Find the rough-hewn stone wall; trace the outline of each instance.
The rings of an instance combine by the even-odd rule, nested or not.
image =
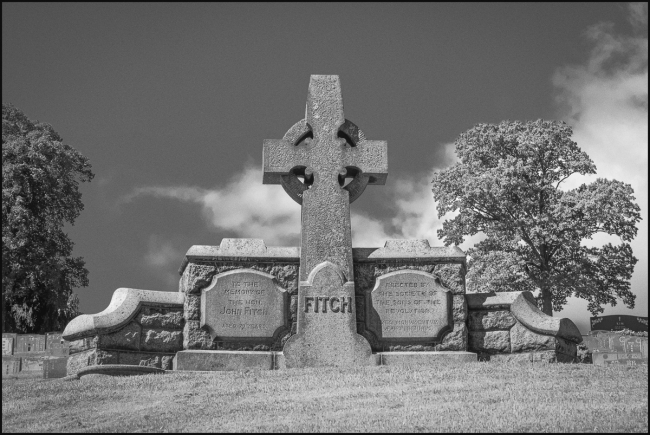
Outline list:
[[[468,310],[464,295],[465,291],[465,269],[463,265],[451,263],[443,264],[431,262],[426,263],[402,261],[372,262],[356,263],[354,267],[355,285],[355,297],[357,313],[357,331],[369,341],[374,352],[389,351],[466,351],[468,344],[468,333],[466,323]],[[453,295],[453,330],[447,333],[440,344],[399,344],[383,342],[370,331],[366,329],[366,305],[378,277],[399,270],[415,270],[427,272],[439,278],[443,286],[449,288]]]
[[[165,369],[171,369],[174,356],[176,352],[183,349],[183,331],[184,323],[182,307],[166,307],[142,305],[132,320],[118,329],[108,333],[98,333],[91,336],[78,339],[70,342],[70,354],[67,371],[68,375],[74,374],[81,368],[92,365],[111,364],[145,365]]]
[[[216,261],[212,262],[189,262],[183,273],[179,285],[179,291],[185,294],[183,341],[183,350],[217,350],[266,351],[270,350],[281,351],[288,337],[295,333],[296,307],[296,302],[298,286],[298,264],[286,262],[225,261]],[[215,275],[237,269],[251,269],[267,273],[273,276],[281,287],[287,290],[290,296],[290,305],[289,316],[290,332],[283,334],[272,344],[250,342],[221,342],[213,341],[209,333],[200,327],[201,309],[201,290],[209,286]]]
[[[577,355],[577,345],[582,339],[575,325],[567,319],[553,318],[537,311],[530,292],[512,292],[510,293],[484,294],[467,294],[469,308],[468,325],[469,351],[477,353],[479,360],[490,360],[564,362],[574,362]]]

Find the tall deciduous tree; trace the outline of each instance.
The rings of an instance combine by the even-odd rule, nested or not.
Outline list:
[[[631,186],[620,181],[600,179],[571,190],[561,190],[562,183],[573,174],[596,174],[596,166],[571,138],[573,130],[563,122],[538,120],[534,122],[502,122],[498,125],[480,124],[460,135],[455,144],[459,163],[435,175],[433,181],[434,198],[438,201],[439,218],[449,212],[459,212],[457,216],[445,222],[438,234],[447,245],[463,243],[464,237],[483,232],[486,238],[469,251],[478,269],[473,272],[474,284],[481,280],[496,290],[512,290],[539,289],[542,311],[550,315],[564,306],[570,295],[588,300],[588,309],[594,314],[603,312],[602,304],[616,305],[616,297],[621,298],[628,307],[634,307],[635,296],[630,290],[630,280],[636,261],[629,243],[637,234],[636,224],[642,219]],[[582,243],[598,232],[618,236],[622,242],[618,245],[606,244],[601,247],[585,247]]]
[[[73,244],[63,229],[65,222],[73,223],[83,208],[78,182],[90,181],[93,177],[88,160],[73,148],[63,143],[61,138],[50,125],[31,121],[19,110],[11,105],[3,103],[2,110],[2,311],[3,331],[26,332],[41,332],[59,330],[73,317],[78,314],[78,299],[72,288],[89,285],[83,258],[71,256]]]

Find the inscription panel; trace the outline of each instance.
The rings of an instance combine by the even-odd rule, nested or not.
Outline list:
[[[435,343],[440,342],[445,333],[453,329],[452,301],[451,291],[442,287],[433,275],[422,271],[410,270],[401,270],[386,274],[378,278],[366,304],[368,321],[367,328],[371,331],[381,340],[390,342],[411,343]]]
[[[213,339],[219,341],[274,341],[284,329],[288,327],[288,295],[285,289],[279,286],[272,275],[249,269],[241,269],[223,273],[216,276],[210,286],[202,291],[201,300],[201,327],[209,331]]]

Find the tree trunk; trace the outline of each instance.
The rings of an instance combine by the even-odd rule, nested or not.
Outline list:
[[[550,316],[554,315],[553,314],[552,305],[552,292],[545,286],[541,286],[541,292],[540,297],[542,302],[542,306],[541,311]]]

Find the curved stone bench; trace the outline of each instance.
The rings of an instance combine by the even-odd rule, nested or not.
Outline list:
[[[185,295],[179,292],[167,292],[126,288],[120,288],[115,291],[108,307],[100,313],[80,315],[72,320],[66,327],[62,335],[63,339],[70,341],[93,335],[109,333],[119,329],[126,324],[136,316],[141,306],[145,303],[152,306],[183,306]]]
[[[538,309],[535,299],[530,291],[524,292],[499,292],[466,294],[469,313],[469,349],[490,360],[495,359],[530,361],[573,361],[576,355],[576,345],[583,341],[580,331],[570,319],[548,316]]]
[[[62,335],[64,339],[70,342],[70,354],[67,365],[67,374],[72,375],[89,367],[113,365],[126,366],[150,366],[162,369],[171,369],[176,352],[183,349],[183,328],[185,323],[183,313],[185,294],[178,292],[167,292],[126,288],[120,288],[115,291],[108,307],[100,313],[81,315],[72,320],[66,327]]]

